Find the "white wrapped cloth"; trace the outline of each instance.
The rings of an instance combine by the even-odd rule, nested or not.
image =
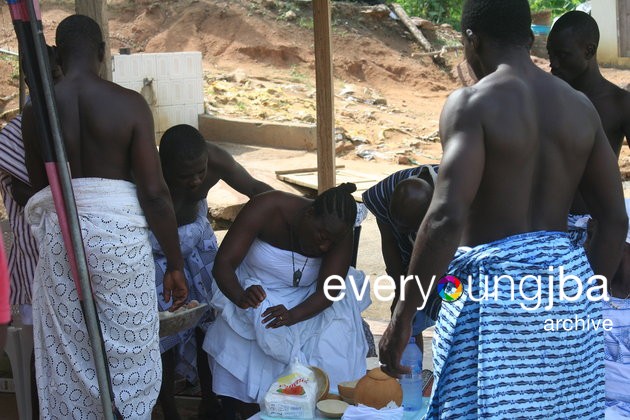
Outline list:
[[[357,406],[349,406],[343,414],[342,420],[402,420],[404,416],[404,412],[402,407],[397,407],[393,402],[381,409],[377,409],[360,404]]]
[[[135,185],[125,181],[96,178],[72,179],[91,281],[108,359],[116,405],[125,419],[149,419],[161,385],[161,366],[158,336],[159,326],[153,261],[146,220],[138,202]],[[50,188],[48,187],[31,197],[24,211],[38,243],[40,258],[36,269],[33,294],[34,342],[38,392],[42,419],[103,419],[101,400],[106,391],[98,388],[92,352],[77,292],[72,277]]]
[[[312,318],[288,327],[267,329],[263,323],[261,315],[267,308],[281,304],[290,309],[298,305],[314,292],[321,259],[305,257],[295,252],[293,265],[291,252],[276,248],[256,238],[236,273],[243,288],[260,284],[268,295],[259,307],[242,310],[225,297],[214,282],[211,304],[217,312],[217,319],[208,329],[204,343],[204,350],[209,353],[213,375],[213,389],[216,394],[230,396],[246,402],[260,402],[272,383],[285,369],[290,362],[296,358],[303,364],[316,366],[324,370],[329,376],[331,389],[336,389],[337,383],[361,378],[366,372],[365,360],[367,347],[360,314],[371,303],[367,287],[363,301],[358,301],[352,293]],[[303,275],[298,288],[292,285],[294,268],[303,268]],[[365,278],[362,273],[351,268],[349,274],[353,275],[359,291]]]

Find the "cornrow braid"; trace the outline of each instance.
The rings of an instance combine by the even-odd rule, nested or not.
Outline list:
[[[327,190],[318,196],[315,200],[313,204],[314,211],[316,216],[324,216],[328,215],[336,217],[351,227],[355,224],[357,210],[355,201],[351,194],[357,189],[355,183],[344,183],[340,185]]]

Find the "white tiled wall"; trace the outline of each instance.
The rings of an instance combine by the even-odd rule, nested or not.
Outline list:
[[[118,55],[113,56],[113,80],[122,86],[140,92],[144,84],[144,79],[151,79],[156,101],[152,109],[154,119],[157,142],[165,130],[176,124],[188,124],[198,128],[198,115],[203,113],[203,78],[201,56],[201,52],[178,52],[176,53],[165,53]]]

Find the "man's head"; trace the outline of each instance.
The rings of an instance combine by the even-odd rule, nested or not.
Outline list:
[[[461,22],[462,32],[466,58],[478,79],[484,77],[487,73],[484,68],[482,57],[489,49],[499,47],[524,48],[529,50],[532,42],[531,19],[529,4],[527,0],[467,0],[463,8]]]
[[[170,128],[164,133],[160,141],[159,154],[164,177],[173,195],[182,196],[194,201],[203,199],[207,195],[202,186],[207,174],[208,155],[206,141],[198,130],[189,125],[181,124]]]
[[[431,201],[434,189],[430,183],[420,178],[408,178],[398,183],[393,191],[390,203],[390,215],[399,231],[404,234],[416,233],[420,225],[425,216]]]
[[[90,58],[97,63],[102,62],[104,56],[105,46],[101,30],[98,24],[92,19],[83,15],[71,15],[63,20],[58,26],[56,32],[56,44],[59,51],[59,60],[64,70],[70,57],[77,55]]]
[[[547,48],[550,60],[551,70],[553,74],[572,84],[588,70],[589,66],[596,66],[596,55],[600,36],[598,26],[595,20],[589,14],[579,11],[570,11],[559,18],[553,26],[547,41]]]
[[[355,200],[352,196],[352,192],[356,191],[356,184],[345,183],[328,190],[318,196],[306,213],[298,228],[298,235],[300,246],[303,252],[312,256],[325,254],[333,245],[345,237],[352,229],[356,220],[357,209]]]

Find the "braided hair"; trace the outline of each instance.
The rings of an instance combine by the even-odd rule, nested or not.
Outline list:
[[[350,227],[354,226],[357,212],[356,202],[351,194],[357,189],[355,183],[344,183],[338,186],[328,189],[317,197],[313,203],[314,212],[315,216],[334,216]]]

